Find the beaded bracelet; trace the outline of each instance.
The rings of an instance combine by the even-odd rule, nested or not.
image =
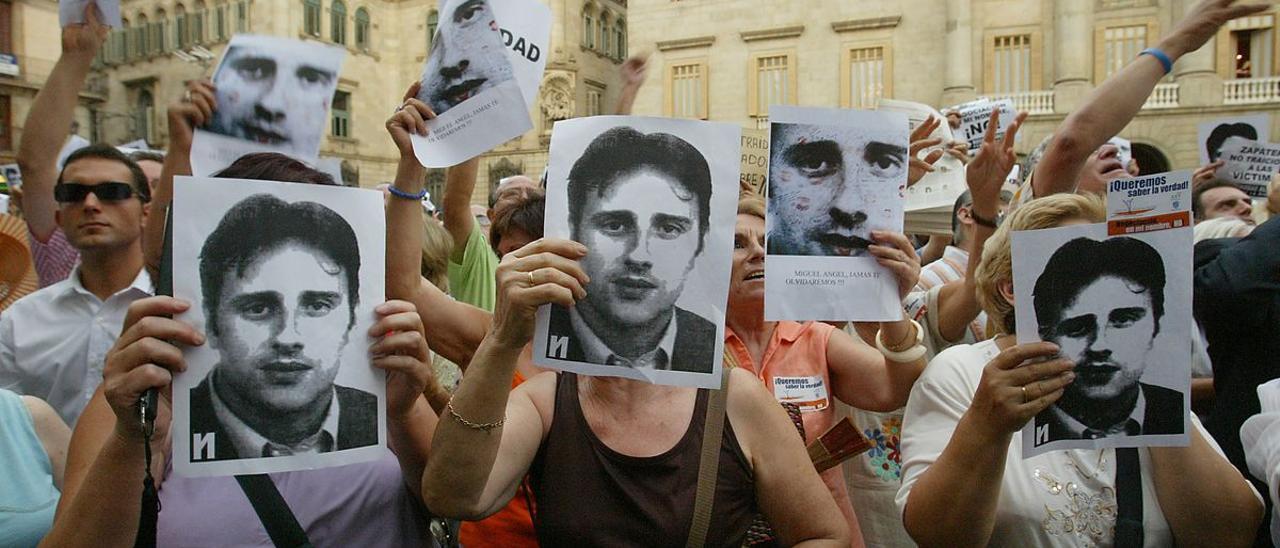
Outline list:
[[[426,196],[428,192],[426,188],[424,188],[416,194],[410,193],[400,190],[393,185],[387,187],[388,192],[396,197],[409,200],[421,201]]]

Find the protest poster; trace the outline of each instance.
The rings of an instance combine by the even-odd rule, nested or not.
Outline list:
[[[17,164],[13,163],[14,164],[8,164],[0,165],[0,175],[2,175],[7,183],[9,188],[22,188],[22,179],[21,172]]]
[[[59,22],[61,28],[85,23],[85,9],[91,3],[96,4],[99,10],[102,23],[110,27],[120,29],[123,25],[120,0],[59,0]]]
[[[901,319],[902,311],[896,277],[869,253],[873,230],[902,232],[905,194],[909,165],[908,120],[902,113],[798,107],[774,106],[770,109],[771,137],[766,225],[765,320],[791,320],[876,321]]]
[[[1280,144],[1253,141],[1233,136],[1223,145],[1220,158],[1226,163],[1214,173],[1218,179],[1228,181],[1236,184],[1251,197],[1263,199],[1267,197],[1270,185],[1275,175],[1280,169]]]
[[[386,375],[371,365],[368,331],[376,319],[374,308],[385,300],[385,225],[381,193],[371,190],[293,183],[194,177],[176,177],[172,213],[184,222],[174,224],[172,251],[173,295],[193,305],[177,317],[208,337],[204,345],[183,349],[187,370],[173,376],[172,460],[175,474],[188,477],[278,472],[334,466],[378,459],[386,454]],[[318,422],[319,430],[306,430]]]
[[[1133,159],[1132,152],[1132,144],[1130,140],[1116,136],[1108,140],[1107,143],[1113,146],[1117,149],[1117,159],[1125,170],[1129,170],[1129,166]]]
[[[1192,272],[1191,171],[1180,171],[1108,182],[1107,222],[1013,233],[1012,244],[1016,326],[1018,343],[1049,341],[1060,346],[1060,356],[1075,362],[1075,380],[1065,388],[1060,399],[1028,422],[1021,433],[1023,459],[1054,450],[1189,445],[1192,314]],[[1030,398],[1039,397],[1035,383],[1029,386]]]
[[[1270,114],[1256,114],[1252,115],[1224,118],[1200,124],[1197,131],[1201,165],[1206,165],[1215,161],[1221,156],[1222,148],[1231,137],[1238,137],[1249,140],[1266,142],[1270,140]]]
[[[629,378],[658,384],[718,388],[721,378],[724,325],[739,187],[741,129],[737,125],[689,120],[624,116],[601,116],[557,122],[551,138],[547,185],[545,237],[570,238],[587,246],[588,254],[579,262],[591,281],[585,286],[586,296],[570,309],[549,305],[539,309],[535,329],[533,355],[536,365],[583,374]]]
[[[743,128],[741,139],[741,162],[740,187],[742,191],[763,197],[765,192],[768,168],[769,143],[767,130]]]
[[[256,35],[235,35],[229,43],[213,76],[218,107],[211,121],[194,132],[191,154],[193,174],[199,176],[210,175],[224,168],[245,154],[256,152],[278,152],[310,164],[317,160],[321,142],[329,123],[329,110],[346,52],[345,48],[315,42]]]
[[[904,230],[913,234],[928,234],[951,235],[951,219],[954,202],[967,188],[965,178],[965,165],[961,160],[949,154],[945,154],[933,165],[934,171],[926,174],[917,182],[906,189]],[[943,115],[931,106],[915,102],[881,99],[877,110],[902,113],[908,117],[911,131],[931,117],[943,121],[928,137],[942,139],[941,145],[920,151],[916,156],[923,157],[955,140],[954,133]]]
[[[960,115],[961,120],[958,132],[959,138],[968,142],[970,155],[975,155],[981,146],[991,118],[991,113],[996,110],[1000,110],[1000,120],[995,139],[1002,139],[1006,130],[1015,119],[1017,114],[1011,99],[1000,99],[996,100],[981,98],[950,108]]]
[[[529,111],[534,102],[547,60],[546,53],[550,36],[551,12],[548,6],[535,0],[443,0],[441,8],[441,23],[431,41],[431,50],[424,65],[417,98],[432,108],[437,117],[427,121],[428,136],[412,135],[415,156],[426,167],[448,167],[478,155],[533,128]]]

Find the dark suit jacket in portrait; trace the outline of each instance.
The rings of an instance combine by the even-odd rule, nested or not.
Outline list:
[[[334,385],[339,404],[339,421],[335,450],[343,450],[378,444],[377,400],[376,395],[356,389]],[[198,386],[190,390],[190,429],[192,435],[214,433],[214,458],[208,458],[195,454],[196,448],[193,442],[191,462],[208,462],[258,457],[262,455],[238,455],[231,437],[218,419],[212,405],[210,381],[207,377]]]
[[[1171,389],[1144,383],[1139,383],[1145,399],[1145,407],[1143,421],[1141,427],[1141,435],[1175,435],[1184,433],[1183,393]],[[1035,426],[1049,425],[1048,442],[1067,439],[1083,439],[1073,429],[1060,422],[1050,406],[1035,417]]]
[[[714,323],[694,313],[675,306],[677,331],[671,357],[671,371],[706,373],[712,372],[716,339],[716,328]],[[569,311],[562,307],[553,305],[551,309],[548,336],[547,357],[573,361],[586,362],[585,354],[581,345],[576,339]],[[568,341],[566,355],[562,356],[552,355],[556,345],[551,344],[557,337],[566,337]]]

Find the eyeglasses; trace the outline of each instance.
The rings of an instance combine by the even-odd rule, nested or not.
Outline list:
[[[104,182],[96,185],[87,185],[75,183],[63,183],[55,186],[54,191],[55,200],[60,203],[80,203],[92,192],[100,201],[121,201],[133,197],[135,193],[133,186],[127,183],[119,182]]]

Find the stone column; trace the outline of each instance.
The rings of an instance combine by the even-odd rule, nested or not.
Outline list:
[[[947,0],[945,43],[947,48],[944,87],[942,95],[942,106],[949,106],[973,99],[975,95],[975,87],[973,83],[973,49],[971,15],[971,0]]]
[[[1216,36],[1199,49],[1185,55],[1175,62],[1173,74],[1179,86],[1179,106],[1209,106],[1222,104],[1223,98],[1222,77],[1215,71]],[[1190,10],[1197,0],[1174,0],[1174,20],[1179,21]]]
[[[1093,87],[1090,78],[1092,70],[1092,54],[1094,32],[1091,23],[1091,2],[1076,0],[1054,0],[1054,81],[1053,86],[1055,111],[1061,113],[1071,112]]]

